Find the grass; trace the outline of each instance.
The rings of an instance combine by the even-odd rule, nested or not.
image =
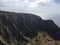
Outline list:
[[[57,41],[53,39],[50,35],[45,32],[38,32],[38,34],[35,38],[31,39],[27,37],[24,36],[25,40],[26,39],[30,41],[27,43],[22,42],[18,42],[14,39],[9,40],[12,41],[7,45],[60,45],[60,41]]]

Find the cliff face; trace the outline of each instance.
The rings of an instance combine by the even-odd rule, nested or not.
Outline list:
[[[12,39],[16,41],[27,41],[27,42],[29,41],[24,38],[25,37],[33,38],[38,35],[36,34],[40,31],[46,32],[52,36],[54,38],[52,39],[59,40],[60,40],[60,28],[51,20],[45,20],[41,19],[41,17],[31,14],[23,13],[18,13],[8,12],[0,11],[0,36],[2,36],[6,42],[7,40],[8,42]]]

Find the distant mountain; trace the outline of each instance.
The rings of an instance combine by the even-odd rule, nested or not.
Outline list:
[[[32,14],[24,13],[17,13],[4,11],[0,11],[0,39],[2,42],[7,44],[8,43],[9,43],[14,40],[16,42],[28,42],[30,41],[26,39],[26,37],[32,39],[38,35],[36,34],[40,31],[42,31],[48,33],[52,38],[56,40],[60,40],[60,28],[51,20],[44,20],[40,17],[36,15]]]

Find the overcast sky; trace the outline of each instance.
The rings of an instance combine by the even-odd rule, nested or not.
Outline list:
[[[23,13],[29,13],[36,14],[40,16],[44,19],[50,19],[54,20],[55,23],[60,26],[60,0],[0,0],[0,10],[10,11],[15,12],[23,12],[21,13],[25,12]]]

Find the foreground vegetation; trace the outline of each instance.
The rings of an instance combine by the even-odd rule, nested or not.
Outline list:
[[[26,43],[24,42],[19,42],[12,40],[10,41],[12,42],[7,45],[60,45],[60,41],[54,40],[51,36],[44,32],[38,32],[38,34],[35,38],[31,39],[26,37],[23,38],[25,38],[30,41]]]
[[[36,37],[30,41],[27,45],[60,45],[60,41],[54,40],[51,36],[44,32],[39,32],[37,36],[38,37]]]

